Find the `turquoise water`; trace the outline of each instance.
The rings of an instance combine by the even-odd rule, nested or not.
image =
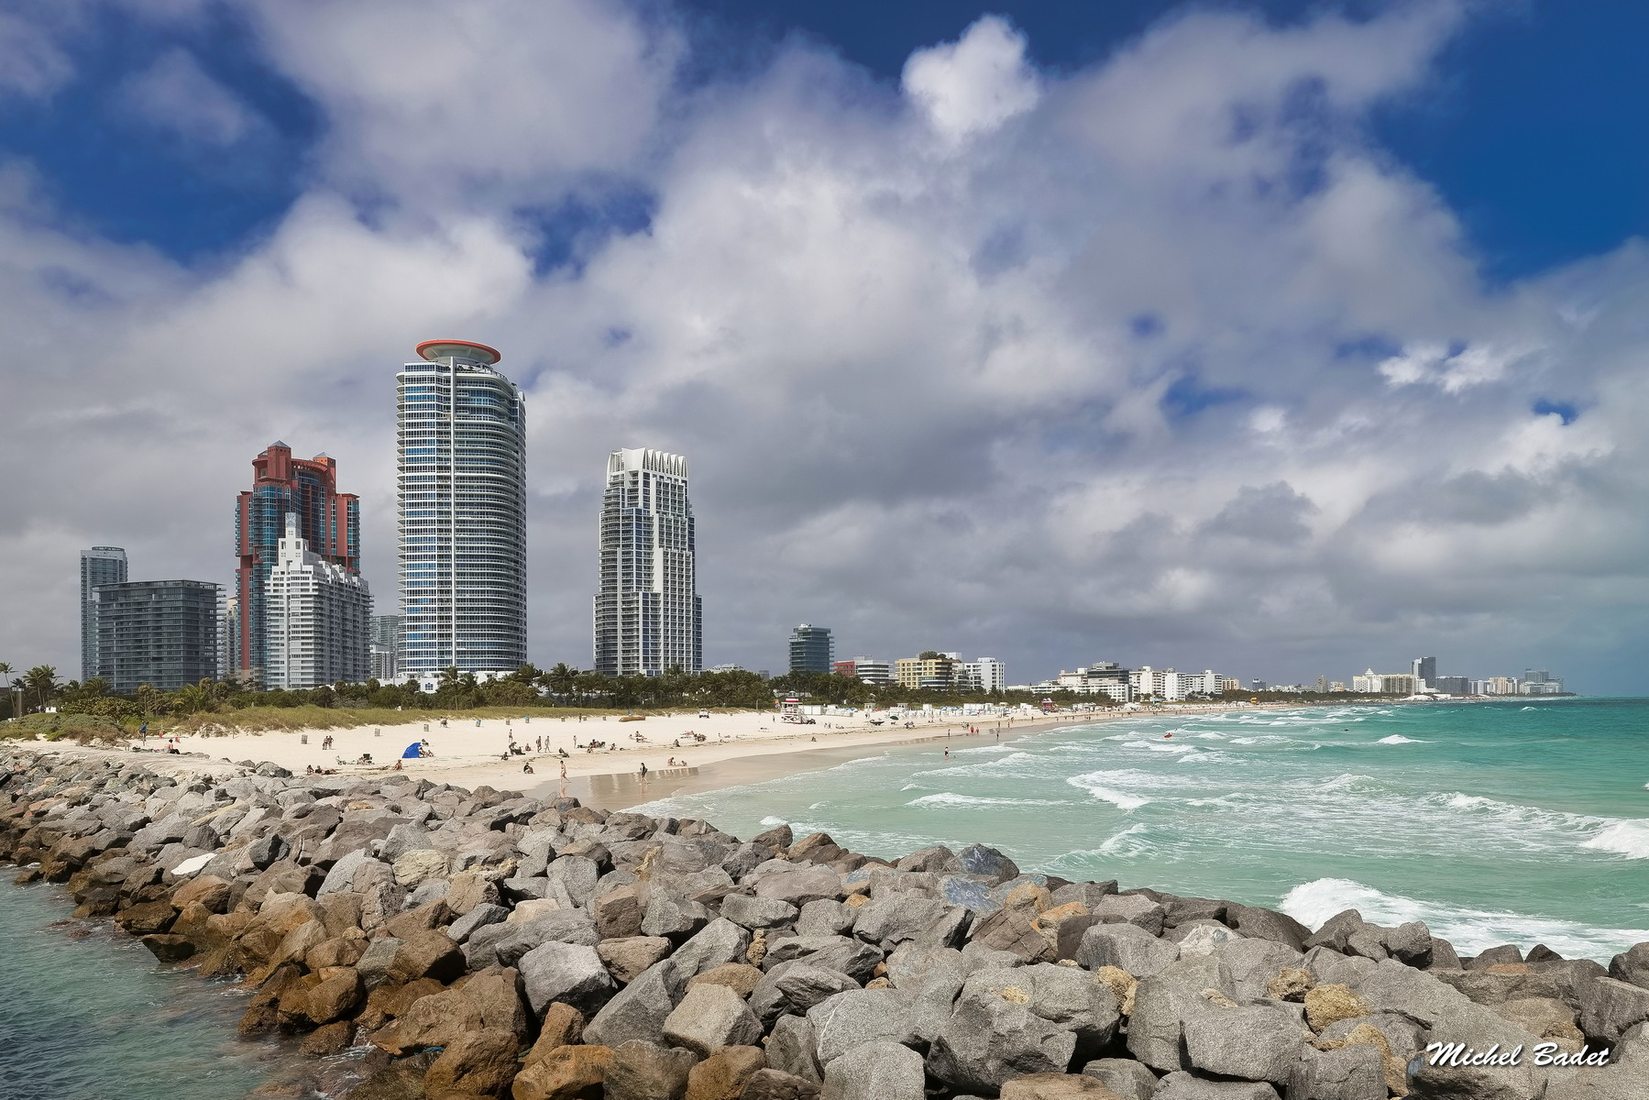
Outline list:
[[[1499,943],[1545,944],[1568,956],[1604,959],[1649,935],[1649,700],[1558,700],[1535,703],[1366,706],[1147,718],[1060,729],[996,744],[987,737],[956,738],[944,746],[913,747],[768,782],[663,800],[639,809],[703,818],[743,836],[786,820],[800,832],[822,830],[858,851],[893,857],[926,844],[988,842],[1030,870],[1276,906],[1314,926],[1348,906],[1380,924],[1420,918],[1466,953]]]
[[[0,1100],[37,1100],[44,1097],[92,1100],[220,1100],[251,1095],[305,1096],[315,1094],[290,1082],[299,1069],[291,1052],[268,1043],[238,1041],[235,1030],[246,996],[225,983],[204,981],[190,971],[159,965],[141,944],[101,923],[66,920],[74,904],[64,891],[50,887],[18,887],[0,882]]]

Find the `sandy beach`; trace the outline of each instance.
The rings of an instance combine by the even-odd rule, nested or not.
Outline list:
[[[179,751],[166,770],[213,772],[208,763],[270,762],[302,775],[312,768],[343,776],[395,772],[471,788],[483,785],[551,798],[563,793],[612,810],[677,794],[758,781],[813,767],[826,767],[893,746],[949,739],[1006,739],[1058,727],[1233,707],[1179,705],[1134,711],[1058,712],[1015,711],[1009,716],[970,716],[941,712],[908,712],[891,721],[887,713],[818,716],[812,724],[785,723],[773,712],[675,713],[622,721],[619,716],[561,716],[550,710],[517,717],[484,719],[431,716],[399,724],[322,730],[212,732],[177,737]],[[146,746],[82,751],[132,756],[152,763],[166,748],[168,737],[150,735]],[[425,743],[429,756],[402,758],[407,747]]]

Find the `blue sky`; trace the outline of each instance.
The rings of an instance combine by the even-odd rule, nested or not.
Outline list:
[[[771,668],[794,621],[834,625],[841,650],[887,657],[931,647],[1004,656],[1016,681],[1096,659],[1218,669],[1275,680],[1339,677],[1436,651],[1451,674],[1566,668],[1582,690],[1648,690],[1639,667],[1649,621],[1649,524],[1625,503],[1648,491],[1639,423],[1648,412],[1641,300],[1649,279],[1643,14],[1632,4],[1472,3],[1007,4],[508,1],[459,9],[433,0],[76,0],[0,6],[0,41],[16,61],[0,77],[0,322],[25,351],[0,370],[8,405],[28,413],[0,441],[9,468],[46,461],[53,482],[0,481],[0,583],[10,600],[0,648],[74,665],[69,562],[81,544],[126,543],[137,575],[229,576],[225,519],[253,455],[273,438],[339,457],[344,486],[363,495],[367,572],[382,608],[394,606],[393,438],[387,380],[416,341],[438,331],[499,345],[532,410],[532,656],[587,664],[592,515],[604,453],[646,443],[690,455],[699,505],[708,658]]]

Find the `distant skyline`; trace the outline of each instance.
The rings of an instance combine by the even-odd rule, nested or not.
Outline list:
[[[1649,692],[1639,656],[1649,648],[1649,330],[1649,149],[1639,111],[1649,79],[1634,53],[1649,17],[1620,5],[1406,3],[1167,5],[766,5],[747,0],[446,4],[382,0],[80,0],[7,9],[0,33],[16,63],[0,73],[0,328],[0,660],[79,672],[79,552],[96,544],[126,547],[135,579],[234,580],[232,507],[252,454],[277,440],[335,458],[360,502],[361,570],[387,612],[396,592],[395,371],[412,342],[456,334],[504,348],[527,405],[527,657],[588,666],[603,454],[634,446],[691,456],[704,664],[780,669],[796,622],[830,623],[839,652],[893,658],[932,649],[999,656],[1016,683],[1103,658],[1307,684],[1437,654],[1440,675],[1486,676],[1545,666],[1583,694]],[[406,62],[432,42],[445,56],[411,83]]]

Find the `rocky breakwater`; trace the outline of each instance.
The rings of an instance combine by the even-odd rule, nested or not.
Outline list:
[[[66,883],[84,917],[111,917],[162,958],[244,978],[253,993],[241,1027],[247,1035],[286,1034],[316,1054],[370,1046],[360,1098],[665,1100],[908,1100],[999,1096],[1007,1100],[1383,1100],[1388,1096],[1498,1100],[1637,1100],[1649,1093],[1649,943],[1601,965],[1507,946],[1464,960],[1419,923],[1384,929],[1344,912],[1315,932],[1267,908],[1026,874],[992,848],[925,849],[891,864],[846,851],[822,834],[797,839],[783,826],[743,842],[708,825],[387,777],[299,780],[269,766],[214,777],[172,778],[134,764],[15,751],[0,757],[0,857],[25,867],[18,877]],[[1609,1048],[1607,1066],[1536,1066],[1536,1048],[1567,1052]],[[1522,1049],[1518,1065],[1474,1065],[1473,1057]],[[1461,1044],[1456,1057],[1427,1065],[1429,1043]]]

